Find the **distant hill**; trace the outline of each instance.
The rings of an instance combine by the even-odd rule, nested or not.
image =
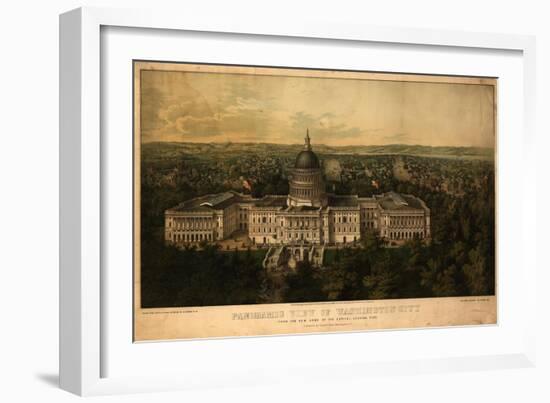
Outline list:
[[[469,157],[494,158],[494,149],[477,147],[452,147],[444,146],[436,147],[417,145],[392,144],[390,145],[351,146],[336,147],[321,145],[316,146],[315,149],[321,153],[349,154],[384,155],[409,155],[443,157],[441,156],[458,157]]]
[[[342,146],[329,146],[321,144],[315,144],[314,151],[320,154],[359,155],[406,155],[445,158],[460,158],[494,159],[494,149],[478,147],[434,147],[417,145],[392,144],[388,145]],[[229,154],[246,152],[262,154],[269,153],[294,154],[304,147],[300,144],[243,143],[197,143],[175,142],[155,142],[141,144],[145,157],[153,158],[157,157],[164,158],[176,157],[183,154],[216,154],[224,152]]]

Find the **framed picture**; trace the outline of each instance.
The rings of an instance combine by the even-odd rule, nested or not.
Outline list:
[[[495,222],[496,78],[433,76],[345,71],[134,61],[134,340],[303,333],[434,326],[496,324],[496,239]]]
[[[534,357],[533,345],[523,337],[534,330],[525,313],[532,311],[535,270],[533,244],[525,241],[534,224],[522,207],[527,194],[514,192],[511,183],[527,183],[533,168],[523,156],[530,151],[534,45],[531,37],[438,31],[437,39],[427,31],[316,24],[284,27],[250,22],[236,29],[222,23],[173,19],[169,14],[80,9],[61,15],[61,332],[61,387],[79,394],[116,393],[225,385],[231,373],[231,382],[241,384],[269,382],[269,376],[250,375],[251,368],[267,374],[291,373],[318,366],[306,376],[321,380],[327,366],[341,373],[363,371],[366,377],[378,364],[402,373],[419,367],[473,368],[526,367]]]

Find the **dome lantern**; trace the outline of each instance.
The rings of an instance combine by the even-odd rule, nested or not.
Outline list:
[[[311,151],[311,146],[310,142],[309,129],[306,130],[305,144],[304,149],[307,151]]]

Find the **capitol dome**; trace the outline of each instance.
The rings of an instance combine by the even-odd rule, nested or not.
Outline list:
[[[316,169],[320,168],[320,164],[318,158],[314,152],[310,150],[303,150],[297,155],[294,168],[299,169]]]
[[[308,129],[305,139],[304,150],[298,153],[295,162],[294,168],[289,179],[289,187],[288,206],[302,206],[319,207],[326,204],[326,196],[324,190],[325,186],[323,180],[321,166],[317,155],[312,151]]]

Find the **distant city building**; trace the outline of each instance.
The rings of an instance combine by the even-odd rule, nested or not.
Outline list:
[[[390,192],[370,197],[359,197],[355,195],[337,195],[326,193],[320,162],[311,147],[309,133],[306,133],[304,149],[297,156],[289,178],[289,195],[268,195],[258,198],[232,191],[206,195],[189,200],[165,211],[165,239],[167,243],[181,245],[197,243],[202,241],[213,242],[227,238],[237,231],[245,232],[253,243],[261,245],[317,245],[348,244],[358,241],[368,230],[377,233],[380,237],[397,244],[414,238],[430,239],[430,210],[422,200],[412,195]],[[313,258],[315,250],[310,249]]]

